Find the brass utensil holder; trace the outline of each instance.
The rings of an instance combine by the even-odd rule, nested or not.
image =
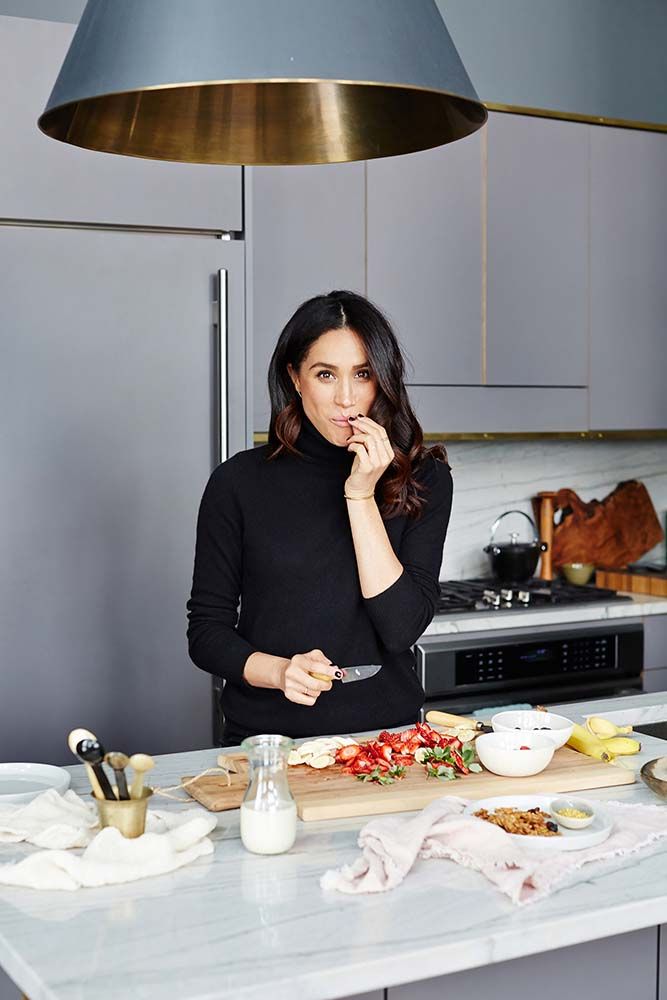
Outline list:
[[[145,831],[145,827],[148,801],[154,792],[152,788],[144,786],[141,799],[117,800],[98,799],[94,794],[92,796],[96,804],[99,814],[101,827],[114,827],[125,837],[130,839],[140,837]]]

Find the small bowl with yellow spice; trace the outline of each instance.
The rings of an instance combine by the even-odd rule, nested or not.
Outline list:
[[[591,824],[596,816],[592,805],[588,802],[583,800],[570,798],[556,798],[551,801],[549,810],[552,817],[559,825],[565,828],[574,830],[583,829]]]

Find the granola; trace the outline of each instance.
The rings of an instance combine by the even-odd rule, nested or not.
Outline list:
[[[538,808],[527,810],[521,810],[511,807],[503,807],[490,812],[485,809],[481,809],[475,812],[475,816],[500,827],[509,833],[530,836],[561,836],[558,828],[549,815]]]

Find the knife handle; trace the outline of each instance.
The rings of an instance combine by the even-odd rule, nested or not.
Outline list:
[[[435,710],[427,712],[425,716],[426,722],[441,726],[454,728],[458,727],[479,730],[484,726],[488,727],[488,723],[477,720]]]
[[[328,675],[312,671],[311,670],[309,675],[323,682],[332,682],[334,678]]]

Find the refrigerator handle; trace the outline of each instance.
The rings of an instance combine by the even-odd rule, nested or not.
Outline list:
[[[218,274],[218,312],[217,316],[218,340],[218,464],[228,460],[228,365],[227,361],[228,345],[228,269],[219,269]]]

